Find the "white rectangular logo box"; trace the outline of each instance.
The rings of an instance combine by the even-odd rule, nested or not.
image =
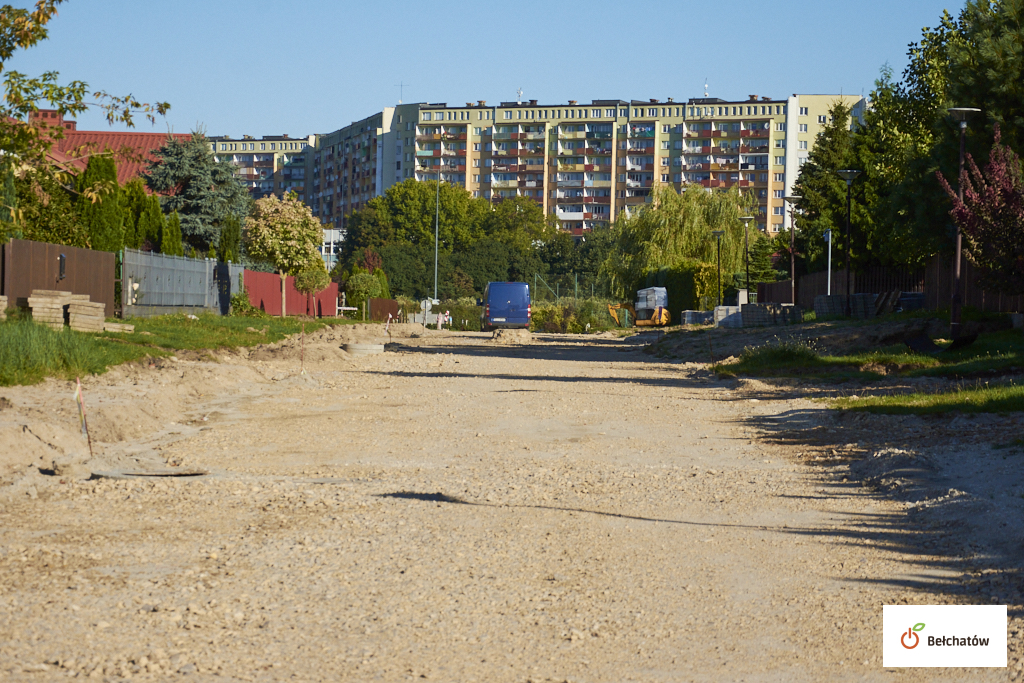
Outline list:
[[[884,605],[883,610],[883,667],[1007,667],[1007,608],[1003,605]]]

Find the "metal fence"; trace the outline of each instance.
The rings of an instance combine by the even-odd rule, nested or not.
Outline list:
[[[125,316],[148,316],[183,310],[194,311],[205,311],[227,314],[230,309],[230,297],[242,288],[243,265],[221,263],[208,259],[196,259],[125,249],[123,253],[122,280],[122,304]]]
[[[115,313],[115,253],[23,240],[13,239],[0,246],[0,295],[6,296],[10,307],[27,307],[27,299],[35,289],[65,291],[81,295],[89,295],[91,301],[105,303],[104,317],[112,317]]]

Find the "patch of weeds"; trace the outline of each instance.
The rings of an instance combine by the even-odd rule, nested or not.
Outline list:
[[[1012,383],[994,386],[985,383],[972,386],[961,386],[949,391],[930,393],[910,393],[860,398],[841,398],[831,402],[832,407],[844,410],[879,414],[906,415],[942,414],[951,412],[972,413],[1007,413],[1024,411],[1024,386]]]

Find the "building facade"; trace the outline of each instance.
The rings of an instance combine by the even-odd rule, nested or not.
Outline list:
[[[330,134],[316,136],[306,156],[307,202],[325,227],[324,259],[330,264],[344,235],[347,217],[392,185],[410,178],[456,184],[475,195],[496,202],[509,197],[530,197],[576,236],[642,208],[656,186],[700,185],[708,189],[736,187],[758,199],[757,226],[770,234],[786,228],[791,222],[782,197],[788,196],[821,128],[826,124],[830,106],[840,98],[854,109],[854,117],[862,117],[866,103],[862,98],[836,95],[794,95],[785,99],[751,96],[742,102],[700,97],[683,102],[652,100],[595,100],[588,104],[541,105],[535,100],[488,106],[484,100],[460,106],[421,103],[393,106]]]
[[[209,137],[211,151],[217,159],[229,161],[236,166],[236,176],[248,189],[254,200],[272,195],[282,198],[287,192],[293,192],[305,202],[305,150],[315,141],[315,136],[297,139],[283,136],[264,136],[257,140],[253,137],[230,138],[225,136]]]

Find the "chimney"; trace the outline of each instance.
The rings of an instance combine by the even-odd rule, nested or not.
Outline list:
[[[530,99],[532,100],[529,100],[529,104],[532,106],[537,106],[538,100],[534,99]]]
[[[750,101],[755,101],[755,103],[758,99],[758,95],[748,95],[749,102]]]
[[[667,97],[667,102],[670,103],[674,103],[674,99],[670,97],[668,99]]]
[[[660,101],[656,98],[652,98],[648,102],[656,104]]]
[[[472,102],[467,102],[466,105],[466,107],[472,107],[474,106]]]
[[[486,105],[486,101],[484,100],[479,100],[478,103],[479,107],[480,105],[481,107]]]
[[[577,102],[579,101],[573,100],[569,100],[568,103],[569,105],[573,105],[573,106],[577,105]]]
[[[769,101],[772,99],[768,96],[762,96],[761,99],[763,101]]]
[[[69,131],[77,131],[77,125],[76,121],[70,120],[64,120],[63,123],[64,128]]]
[[[281,137],[287,138],[290,136],[287,134],[283,134],[283,136]]]

